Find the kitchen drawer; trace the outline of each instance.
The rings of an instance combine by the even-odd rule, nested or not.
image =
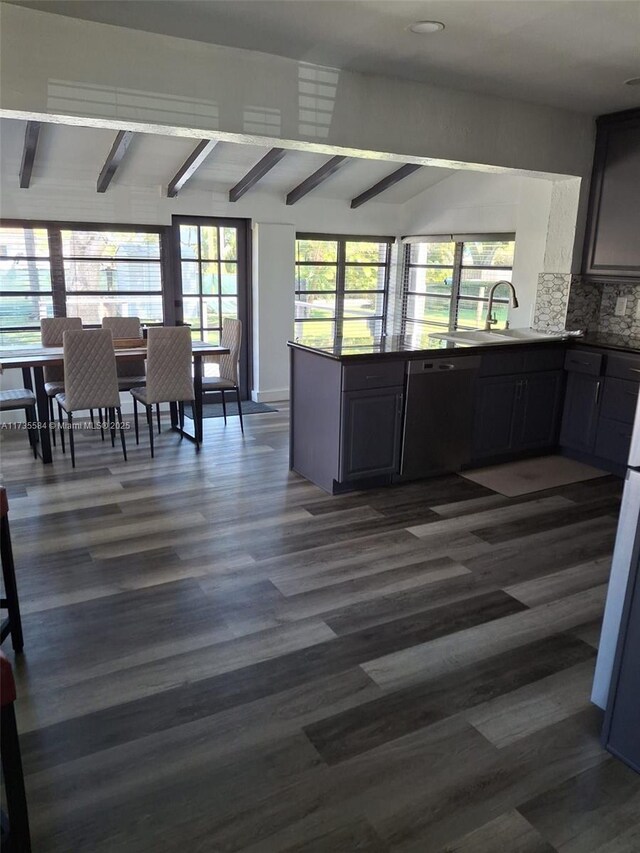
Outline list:
[[[523,348],[508,352],[499,352],[483,354],[480,372],[482,376],[490,376],[509,375],[521,373],[529,373],[562,369],[565,357],[565,347],[549,348],[544,347],[538,348]]]
[[[599,421],[595,446],[595,455],[621,465],[626,465],[628,460],[633,430],[633,426],[616,421],[601,417]]]
[[[343,369],[342,390],[346,391],[363,390],[394,386],[400,386],[404,384],[405,366],[405,360],[381,361],[362,364],[345,365]]]
[[[613,354],[607,356],[606,375],[623,379],[640,382],[640,357],[631,355]]]
[[[564,367],[566,348],[563,346],[555,348],[536,348],[525,352],[525,372],[538,372],[552,370],[560,370]]]
[[[517,351],[487,353],[482,355],[480,372],[481,376],[493,376],[508,375],[520,373],[524,373],[526,370],[525,350],[515,350]]]
[[[601,353],[588,351],[577,349],[575,350],[571,349],[566,352],[564,367],[568,371],[583,373],[594,375],[600,375],[602,366],[602,361],[603,357]]]
[[[640,386],[639,383],[609,376],[605,379],[601,407],[602,417],[608,418],[628,424],[633,424],[635,415]]]

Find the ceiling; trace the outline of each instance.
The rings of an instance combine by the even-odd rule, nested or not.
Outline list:
[[[115,132],[111,130],[55,124],[42,124],[33,171],[33,186],[39,181],[60,186],[89,182],[94,185],[115,138]],[[145,134],[135,134],[111,184],[150,189],[156,187],[166,193],[166,186],[195,147],[197,141],[180,137]],[[180,192],[181,197],[198,190],[225,194],[269,151],[267,147],[220,142]],[[347,202],[396,169],[398,164],[367,159],[353,158],[312,192],[309,198],[329,198]],[[283,200],[287,193],[308,177],[329,159],[328,155],[291,150],[246,196],[259,192],[275,195]],[[12,119],[0,119],[1,169],[4,180],[17,180],[24,144],[26,122]],[[425,166],[376,198],[377,203],[401,204],[452,174],[453,170]]]
[[[339,68],[408,79],[597,114],[639,106],[640,88],[622,85],[625,79],[640,76],[640,0],[440,0],[420,2],[410,0],[169,0],[8,0],[19,5],[94,21],[223,45],[250,49]],[[430,19],[445,22],[445,31],[429,36],[418,36],[405,30],[412,21]]]

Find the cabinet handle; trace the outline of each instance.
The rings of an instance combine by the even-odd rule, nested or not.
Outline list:
[[[380,375],[366,375],[365,378],[365,380],[369,380],[378,379],[380,378]]]
[[[398,396],[396,413],[399,417],[400,416],[402,415],[403,407],[403,393]]]
[[[598,406],[600,397],[601,383],[599,379],[596,386],[595,401],[595,406]]]
[[[518,380],[516,384],[516,400],[520,400],[522,395],[523,380]]]

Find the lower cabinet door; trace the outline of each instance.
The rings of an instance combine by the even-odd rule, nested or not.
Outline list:
[[[601,387],[603,381],[600,377],[572,371],[568,373],[560,437],[560,445],[575,450],[586,452],[593,452],[596,438]]]
[[[342,396],[341,451],[340,482],[371,476],[397,473],[399,465],[403,395],[403,389],[398,387],[373,390],[346,392]]]
[[[517,449],[525,450],[538,448],[551,447],[557,443],[564,374],[563,371],[547,371],[524,376],[518,394],[518,423],[516,427],[514,443]]]
[[[472,456],[474,460],[509,453],[513,448],[514,417],[517,398],[521,380],[518,376],[501,377],[480,379],[478,383],[473,439],[473,449]]]

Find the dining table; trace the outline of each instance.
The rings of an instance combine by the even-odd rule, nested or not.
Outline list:
[[[45,388],[44,367],[64,364],[63,347],[26,346],[0,350],[0,372],[9,369],[22,369],[24,387],[35,392],[38,418],[38,431],[39,437],[38,454],[44,464],[49,464],[53,461],[51,445],[48,398]],[[204,358],[229,354],[229,348],[200,341],[193,341],[192,346],[196,421],[194,425],[195,435],[182,428],[179,423],[177,402],[170,404],[171,422],[172,429],[191,441],[196,442],[196,436],[203,437],[203,394],[202,387]],[[116,362],[145,358],[147,353],[146,339],[141,339],[140,345],[122,348],[114,347],[114,351]]]

